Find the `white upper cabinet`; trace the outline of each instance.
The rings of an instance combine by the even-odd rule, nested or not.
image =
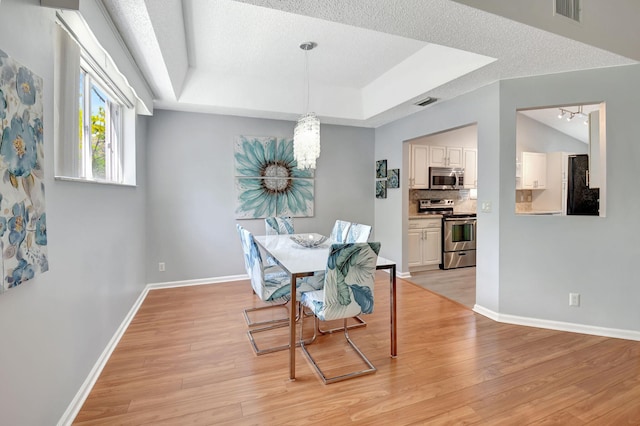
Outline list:
[[[546,189],[547,169],[547,158],[546,153],[528,152],[522,152],[520,168],[521,168],[521,174],[518,183],[517,189]]]
[[[463,147],[441,146],[430,146],[429,154],[430,160],[429,166],[433,167],[463,167]]]
[[[464,161],[463,166],[465,170],[464,179],[464,188],[470,189],[477,188],[477,149],[464,148],[463,154],[464,156]]]
[[[425,189],[429,187],[428,165],[429,151],[429,147],[425,145],[411,145],[411,167],[409,181],[409,187],[416,189]]]

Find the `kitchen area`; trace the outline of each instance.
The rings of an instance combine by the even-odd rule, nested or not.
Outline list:
[[[410,161],[408,209],[408,265],[411,276],[410,281],[473,309],[475,301],[475,278],[477,223],[477,126],[473,124],[408,141],[410,145]],[[520,109],[516,112],[515,215],[540,217],[605,216],[606,198],[606,109],[604,103]]]
[[[476,234],[477,226],[476,212],[477,196],[477,126],[473,124],[439,133],[422,137],[410,141],[411,154],[409,179],[408,240],[410,281],[473,309],[475,298]]]
[[[606,151],[606,110],[603,104],[579,105],[523,110],[517,112],[516,153],[516,186],[515,209],[516,215],[542,215],[565,216],[579,215],[604,216],[605,178],[604,170]]]

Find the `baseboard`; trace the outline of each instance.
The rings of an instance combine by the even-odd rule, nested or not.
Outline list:
[[[106,364],[127,328],[134,317],[145,298],[148,292],[148,286],[145,287],[117,330],[96,362],[84,382],[57,424],[59,426],[63,426],[71,425],[81,408]]]
[[[246,274],[241,275],[236,275],[219,277],[200,279],[163,282],[151,283],[147,284],[147,288],[150,290],[156,289],[169,288],[209,284],[216,284],[226,282],[244,280],[248,280],[249,276]]]
[[[498,322],[519,325],[570,332],[630,340],[640,341],[640,332],[632,330],[616,329],[573,323],[532,318],[498,313],[476,304],[472,311]]]
[[[396,272],[396,277],[399,278],[403,279],[407,279],[411,278],[411,273],[409,272]]]
[[[100,356],[77,393],[64,413],[56,425],[61,426],[70,426],[73,422],[114,350],[145,299],[149,291],[156,289],[188,286],[208,284],[215,284],[232,281],[236,281],[249,279],[248,275],[237,275],[202,279],[152,283],[147,284]]]

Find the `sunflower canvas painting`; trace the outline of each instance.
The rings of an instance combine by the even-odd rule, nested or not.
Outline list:
[[[298,169],[293,154],[293,141],[289,139],[281,139],[273,137],[257,137],[241,136],[236,139],[234,149],[235,168],[236,206],[236,219],[251,219],[275,216],[309,217],[314,215],[314,169]]]
[[[0,173],[2,177],[0,181],[0,248],[2,255],[0,259],[0,269],[3,281],[0,285],[0,293],[17,286],[40,273],[48,270],[46,221],[44,187],[43,157],[43,80],[38,76],[0,50]]]

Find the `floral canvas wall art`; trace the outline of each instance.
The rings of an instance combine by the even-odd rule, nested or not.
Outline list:
[[[376,180],[376,189],[375,187],[376,198],[381,199],[387,198],[387,180]]]
[[[387,181],[388,181],[387,187],[390,188],[399,188],[399,176],[400,170],[398,169],[389,169],[388,172],[388,177]]]
[[[15,287],[39,274],[48,270],[45,200],[43,162],[43,80],[29,69],[8,56],[4,51],[0,50],[0,250],[2,254],[0,265],[3,281],[0,287],[0,292]]]
[[[298,169],[293,154],[293,140],[271,137],[259,137],[241,136],[236,139],[234,149],[235,168],[236,206],[236,219],[251,219],[275,216],[309,217],[314,215],[314,169]]]
[[[387,161],[386,159],[384,160],[380,160],[376,161],[376,178],[380,179],[381,178],[387,178]]]

